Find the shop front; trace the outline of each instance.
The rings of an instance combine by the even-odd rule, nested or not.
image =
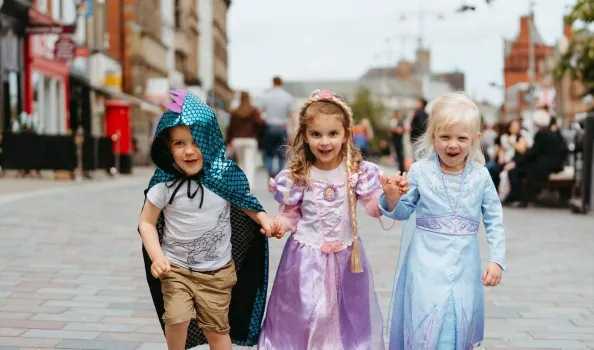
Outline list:
[[[31,2],[23,0],[0,0],[0,133],[11,130],[13,122],[18,120],[23,108],[23,50],[24,30],[27,22],[28,14],[28,10],[31,6]]]
[[[24,75],[24,110],[38,120],[40,125],[39,133],[53,135],[63,135],[70,132],[70,110],[68,102],[69,84],[69,70],[67,62],[55,59],[54,52],[54,45],[58,39],[58,35],[52,34],[33,34],[26,36],[24,43],[25,70]],[[29,25],[56,24],[50,17],[30,8],[29,13]]]

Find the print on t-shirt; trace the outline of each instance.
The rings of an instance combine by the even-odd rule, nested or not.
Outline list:
[[[230,205],[226,205],[224,210],[219,214],[216,224],[214,228],[206,232],[200,237],[192,241],[185,243],[177,242],[173,243],[173,246],[178,246],[189,250],[188,253],[187,264],[197,264],[201,262],[197,260],[198,255],[205,252],[204,261],[217,261],[221,257],[214,255],[217,245],[225,237],[226,227],[230,225],[230,221],[228,217]]]

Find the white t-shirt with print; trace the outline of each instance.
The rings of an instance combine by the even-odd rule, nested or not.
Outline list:
[[[147,198],[151,203],[163,211],[165,224],[162,248],[165,256],[172,262],[182,267],[197,271],[212,271],[221,268],[231,260],[231,240],[230,205],[227,201],[205,187],[197,192],[193,200],[188,197],[187,181],[180,188],[176,194],[172,204],[168,204],[173,193],[178,184],[168,187],[163,183],[156,184],[148,191]],[[198,183],[189,180],[191,186],[190,193],[194,193],[198,188]],[[201,194],[202,189],[204,193],[202,208],[200,208]]]

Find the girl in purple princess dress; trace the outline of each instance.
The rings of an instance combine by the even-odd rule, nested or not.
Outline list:
[[[280,212],[272,224],[272,230],[281,236],[289,230],[292,234],[285,246],[269,301],[259,340],[259,349],[374,349],[384,349],[383,320],[374,289],[372,272],[357,232],[356,203],[360,201],[369,215],[379,218],[378,200],[383,191],[378,166],[362,161],[361,152],[354,146],[352,131],[353,122],[351,108],[337,96],[326,90],[316,90],[300,109],[298,133],[290,150],[292,155],[287,168],[270,181],[270,189],[281,206]]]

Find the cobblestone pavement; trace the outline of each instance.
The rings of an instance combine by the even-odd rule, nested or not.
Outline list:
[[[23,195],[0,195],[0,349],[165,349],[164,340],[156,318],[145,281],[136,226],[148,177],[133,177],[40,191]],[[486,348],[594,349],[594,216],[576,216],[567,211],[538,209],[506,209],[505,218],[507,229],[508,269],[501,286],[486,291]],[[384,231],[376,220],[360,216],[362,236],[374,270],[376,286],[383,312],[387,314],[397,256],[401,226],[397,223],[392,230]],[[272,240],[271,245],[271,278],[278,263],[284,240]],[[276,207],[262,182],[255,192],[269,211],[276,212]]]

